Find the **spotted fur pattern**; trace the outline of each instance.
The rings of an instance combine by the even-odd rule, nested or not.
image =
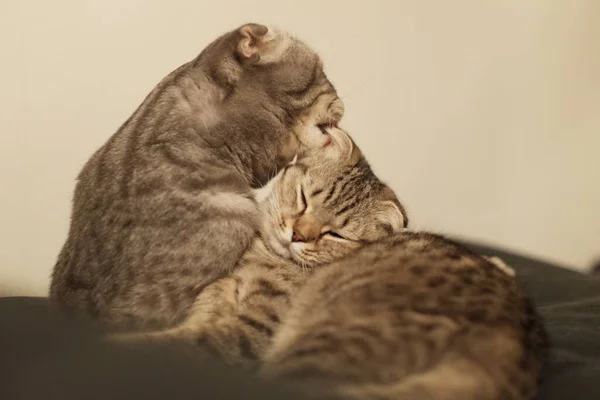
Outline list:
[[[354,399],[478,399],[534,399],[548,347],[547,337],[542,323],[532,304],[515,279],[492,262],[440,236],[421,232],[405,232],[363,247],[348,257],[323,267],[310,277],[295,296],[292,305],[265,356],[262,375],[287,382],[320,397]]]

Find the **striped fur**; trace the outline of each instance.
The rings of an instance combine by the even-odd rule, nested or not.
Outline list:
[[[231,271],[259,228],[259,214],[251,189],[266,181],[297,152],[315,146],[324,146],[326,138],[319,129],[319,125],[335,123],[343,116],[343,105],[323,71],[321,60],[309,47],[285,33],[255,24],[247,24],[218,38],[195,59],[177,69],[162,80],[118,131],[90,158],[79,175],[74,197],[70,231],[53,271],[49,297],[60,306],[83,311],[109,325],[131,328],[168,328],[183,320],[203,287]]]
[[[263,357],[289,308],[294,294],[316,267],[349,254],[362,245],[388,236],[404,228],[406,219],[403,208],[389,188],[376,178],[359,149],[345,141],[350,136],[336,128],[330,128],[329,132],[335,139],[330,147],[314,151],[282,170],[272,182],[272,190],[261,204],[263,216],[262,234],[247,251],[232,274],[211,284],[200,293],[188,318],[180,325],[168,330],[142,334],[128,334],[115,336],[122,341],[135,341],[146,339],[195,343],[230,363],[252,365]],[[297,251],[292,248],[299,242],[292,242],[292,232],[284,227],[294,227],[308,217],[321,231],[301,244],[306,247]],[[307,194],[302,199],[296,196],[301,185]],[[326,233],[334,230],[350,241]],[[389,225],[390,220],[403,221],[397,225]]]
[[[293,298],[292,305],[265,355],[262,372],[264,376],[282,381],[322,398],[336,398],[366,400],[446,400],[463,399],[474,400],[531,399],[535,397],[548,344],[544,327],[532,304],[513,277],[497,264],[439,236],[421,232],[404,232],[360,249],[351,256],[325,266],[309,277]]]

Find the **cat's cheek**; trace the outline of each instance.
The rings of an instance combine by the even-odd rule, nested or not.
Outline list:
[[[290,246],[291,252],[294,257],[294,258],[302,260],[302,255],[304,251],[306,244],[302,242],[292,242]]]

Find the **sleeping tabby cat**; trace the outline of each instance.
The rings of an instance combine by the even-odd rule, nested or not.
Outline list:
[[[209,285],[198,297],[188,319],[182,324],[169,330],[145,334],[119,335],[118,339],[127,341],[145,339],[189,342],[213,352],[230,363],[253,365],[259,360],[260,375],[281,380],[320,398],[377,399],[482,399],[530,399],[534,397],[548,346],[545,330],[530,301],[519,287],[511,269],[500,260],[480,256],[438,235],[403,230],[407,222],[404,210],[391,191],[374,176],[360,151],[344,132],[332,127],[333,145],[315,152],[313,157],[302,158],[279,173],[265,194],[261,193],[264,224],[261,237],[255,240],[232,274]]]
[[[230,363],[260,366],[259,372],[263,377],[276,378],[320,398],[379,399],[482,399],[530,399],[534,397],[548,346],[544,328],[530,301],[519,287],[511,270],[501,260],[482,257],[438,235],[404,230],[406,218],[403,208],[391,191],[374,176],[360,151],[343,131],[332,128],[333,144],[285,168],[273,181],[262,202],[264,224],[261,237],[255,240],[232,274],[209,285],[198,297],[188,319],[182,324],[169,330],[145,334],[119,335],[118,339],[128,341],[144,339],[187,342],[213,352]]]
[[[54,268],[50,290],[50,298],[61,306],[82,310],[111,325],[144,328],[166,328],[183,320],[199,292],[208,284],[229,272],[249,245],[259,227],[259,213],[250,188],[265,182],[299,150],[327,144],[328,136],[321,133],[323,126],[336,123],[343,115],[343,105],[325,74],[319,57],[306,45],[285,33],[256,24],[248,24],[222,36],[208,46],[197,58],[182,66],[163,79],[119,130],[89,160],[78,177],[68,238]]]
[[[168,330],[142,334],[124,334],[113,337],[121,340],[134,341],[146,339],[195,343],[230,363],[251,364],[262,357],[290,305],[291,297],[316,267],[340,258],[359,248],[363,243],[372,242],[398,232],[406,226],[407,220],[404,209],[392,191],[375,176],[359,149],[345,132],[337,128],[327,128],[332,138],[331,145],[318,150],[311,150],[310,154],[287,166],[269,184],[269,188],[259,190],[263,220],[261,234],[243,256],[231,275],[220,279],[205,288],[199,295],[187,320],[178,326]]]
[[[548,341],[543,324],[530,301],[501,261],[486,259],[440,236],[422,232],[405,232],[365,246],[348,257],[323,267],[310,276],[292,300],[288,311],[264,356],[262,375],[282,381],[322,398],[397,400],[470,400],[531,399],[535,397],[548,347]]]

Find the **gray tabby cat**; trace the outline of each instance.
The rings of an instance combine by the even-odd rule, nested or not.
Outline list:
[[[404,209],[392,191],[374,175],[362,153],[345,132],[337,128],[328,128],[332,141],[330,146],[310,152],[309,156],[301,157],[278,174],[260,194],[263,219],[261,234],[243,256],[231,275],[221,278],[205,288],[198,297],[188,319],[178,326],[168,330],[151,333],[112,336],[120,340],[136,341],[142,339],[195,343],[230,363],[251,365],[262,358],[287,311],[294,294],[316,267],[350,254],[365,243],[376,241],[398,232],[406,226],[407,220]]]
[[[285,381],[320,398],[399,400],[470,400],[531,399],[535,397],[549,343],[544,327],[532,304],[503,263],[486,259],[440,236],[422,232],[404,232],[363,247],[348,257],[319,269],[305,283],[293,299],[288,312],[264,357],[262,375]]]
[[[321,134],[322,127],[337,123],[343,115],[343,105],[325,74],[319,57],[303,43],[285,33],[256,24],[247,24],[215,40],[195,59],[179,68],[163,79],[119,130],[89,160],[78,177],[68,238],[54,268],[50,290],[50,298],[61,306],[83,311],[111,325],[144,328],[166,328],[183,320],[197,295],[209,283],[228,273],[251,242],[259,226],[258,209],[250,189],[265,182],[300,149],[326,145],[329,136]]]
[[[116,336],[119,340],[136,341],[143,339],[181,341],[198,345],[230,363],[254,366],[258,360],[261,375],[285,381],[320,398],[381,399],[530,399],[534,397],[547,348],[546,332],[531,303],[515,281],[513,271],[499,259],[482,257],[453,242],[429,233],[412,233],[402,229],[406,224],[405,212],[393,193],[374,176],[360,151],[345,133],[332,127],[333,146],[314,152],[314,157],[304,158],[286,168],[273,180],[261,205],[264,223],[261,233],[231,275],[214,282],[200,294],[188,319],[174,329],[152,333]]]

